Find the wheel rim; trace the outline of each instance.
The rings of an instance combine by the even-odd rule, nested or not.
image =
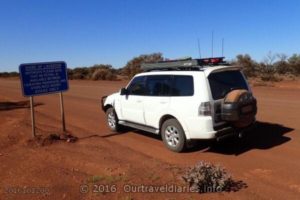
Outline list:
[[[115,128],[116,124],[116,118],[114,113],[112,112],[111,111],[108,115],[108,124],[111,128]]]
[[[176,147],[179,143],[180,142],[179,133],[178,129],[174,126],[168,126],[165,130],[165,137],[167,142],[169,146],[174,147]]]

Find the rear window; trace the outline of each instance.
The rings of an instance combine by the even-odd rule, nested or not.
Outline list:
[[[211,73],[208,78],[210,86],[213,99],[220,99],[225,97],[227,93],[235,89],[244,89],[248,90],[247,84],[243,76],[240,71],[225,71],[221,72]]]
[[[174,75],[172,87],[171,91],[171,95],[174,96],[193,96],[194,92],[193,76],[181,75]]]

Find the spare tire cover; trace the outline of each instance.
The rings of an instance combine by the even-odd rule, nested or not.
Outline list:
[[[256,107],[256,101],[252,94],[246,90],[242,89],[238,89],[240,90],[234,90],[228,93],[224,99],[223,105],[222,108],[222,114],[224,115],[224,120],[229,121],[231,122],[234,127],[241,128],[249,126],[254,120],[257,108]],[[227,116],[232,116],[231,118]]]
[[[246,91],[248,90],[241,89],[239,90],[234,90],[228,93],[225,98],[224,101],[224,103],[234,103],[239,101],[242,96],[243,95],[250,92]]]

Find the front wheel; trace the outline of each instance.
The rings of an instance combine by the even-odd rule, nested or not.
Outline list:
[[[120,127],[120,125],[118,123],[118,118],[113,108],[108,108],[106,112],[107,122],[108,126],[111,130],[115,132],[119,131]]]
[[[180,124],[176,119],[167,119],[163,124],[161,130],[161,134],[163,141],[167,148],[175,152],[181,152],[184,150],[186,142],[185,134],[183,129]]]

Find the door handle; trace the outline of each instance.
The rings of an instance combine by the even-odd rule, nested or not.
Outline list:
[[[142,100],[138,100],[135,102],[140,103],[142,102]]]
[[[166,104],[168,102],[163,101],[159,102],[162,104]]]

